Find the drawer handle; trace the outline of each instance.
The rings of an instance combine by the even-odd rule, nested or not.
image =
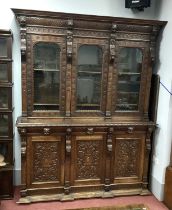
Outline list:
[[[89,135],[92,135],[94,133],[94,129],[92,128],[87,128],[87,132],[85,132]]]
[[[133,133],[134,129],[134,127],[128,127],[128,133]]]

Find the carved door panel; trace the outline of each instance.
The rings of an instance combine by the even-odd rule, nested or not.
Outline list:
[[[73,135],[72,144],[72,156],[71,177],[71,181],[72,185],[99,185],[103,183],[104,183],[105,163],[105,134],[102,133],[98,134],[84,135],[79,133],[74,136]]]
[[[108,71],[108,59],[109,47],[107,39],[85,38],[74,38],[73,43],[73,53],[72,76],[72,84],[71,107],[71,111],[73,115],[82,115],[87,113],[89,116],[89,113],[97,115],[101,115],[105,112],[106,106],[106,95]]]
[[[28,187],[56,187],[64,185],[64,144],[65,142],[62,136],[32,136],[28,138],[27,157],[27,183]]]
[[[145,139],[145,135],[143,134],[117,134],[114,139],[113,142],[113,151],[112,166],[112,170],[111,168],[113,183],[127,183],[140,182],[142,181],[143,171],[144,155]]]

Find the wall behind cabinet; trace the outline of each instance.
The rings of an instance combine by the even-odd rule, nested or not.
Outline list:
[[[157,65],[157,72],[162,76],[162,80],[166,83],[169,89],[171,89],[171,79],[172,75],[170,69],[172,69],[171,56],[166,56],[171,54],[171,44],[170,44],[172,33],[172,26],[170,30],[170,25],[172,25],[172,16],[170,8],[172,8],[172,2],[168,0],[152,0],[152,6],[143,12],[134,12],[129,9],[125,9],[125,0],[54,0],[44,0],[44,4],[41,0],[5,0],[0,8],[0,29],[11,29],[14,35],[13,46],[13,64],[14,98],[14,124],[17,117],[21,115],[21,72],[20,49],[19,29],[12,12],[9,8],[19,8],[41,10],[64,12],[110,16],[134,18],[149,19],[160,19],[169,21],[165,29],[161,43],[160,54],[160,65]],[[160,96],[158,112],[158,122],[160,126],[160,132],[157,132],[154,155],[155,155],[158,161],[153,161],[152,180],[152,189],[157,198],[162,199],[165,168],[168,165],[171,141],[171,134],[170,130],[172,115],[169,118],[168,114],[171,113],[170,108],[170,97],[162,87],[160,90]],[[15,183],[20,185],[20,176],[19,176],[21,167],[20,160],[20,140],[17,131],[15,127],[15,144],[14,148],[15,162]]]

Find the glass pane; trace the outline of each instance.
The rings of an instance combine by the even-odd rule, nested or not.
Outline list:
[[[78,55],[78,63],[77,70],[78,74],[77,75],[77,110],[83,110],[92,111],[90,110],[96,111],[100,110],[101,90],[102,69],[102,50],[98,46],[92,45],[84,45],[79,48]]]
[[[7,64],[0,64],[0,81],[8,81],[8,75],[7,68]]]
[[[142,66],[142,61],[143,57],[142,52],[139,48],[122,48],[120,51],[119,55],[118,70],[118,80],[117,91],[118,89],[117,97],[117,101],[116,110],[122,110],[127,111],[138,110],[139,97],[140,85]]]
[[[9,122],[8,115],[4,114],[0,114],[0,136],[8,136],[8,127],[9,129],[8,122]]]
[[[9,92],[7,88],[0,88],[0,108],[8,108],[8,96],[9,98],[8,94]]]
[[[0,57],[7,57],[7,40],[4,38],[0,38]]]
[[[4,166],[7,164],[6,160],[7,162],[8,154],[8,145],[3,143],[0,143],[0,167],[3,166]]]
[[[59,101],[60,81],[60,49],[58,45],[51,43],[39,43],[34,46],[34,109],[37,110],[59,110]]]

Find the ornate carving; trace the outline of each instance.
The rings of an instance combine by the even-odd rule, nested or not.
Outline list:
[[[20,29],[21,43],[21,61],[24,62],[26,61],[26,16],[18,16],[18,18],[17,18],[21,27]]]
[[[36,17],[32,16],[34,17],[27,17],[27,24],[30,25],[39,25],[53,27],[53,26],[58,27],[66,27],[67,25],[66,21],[65,19],[57,18],[59,19],[51,18]]]
[[[71,135],[72,129],[71,128],[67,128],[66,133],[67,133],[66,136],[66,153],[67,155],[71,154]]]
[[[122,31],[133,32],[137,32],[142,33],[140,32],[146,33],[150,33],[152,30],[152,26],[150,25],[151,26],[142,25],[138,25],[134,24],[136,25],[122,24],[118,24],[118,31]]]
[[[108,152],[112,152],[113,148],[112,147],[112,139],[113,135],[112,137],[114,129],[113,127],[110,127],[108,131],[107,145],[107,150]]]
[[[100,141],[80,141],[78,142],[77,153],[76,167],[77,169],[76,174],[76,178],[80,180],[83,179],[95,179],[100,178],[99,171],[101,155],[102,155],[100,149]]]
[[[117,139],[116,147],[115,162],[115,169],[114,167],[116,177],[125,177],[138,176],[138,170],[139,152],[140,144],[138,139]]]
[[[44,135],[49,135],[50,133],[50,128],[44,128],[43,131]]]
[[[73,39],[73,30],[72,32],[73,26],[73,20],[68,20],[68,24],[67,37],[67,61],[70,62],[72,61],[72,53]]]
[[[60,153],[60,148],[58,144],[60,143],[56,142],[34,142],[33,147],[33,181],[40,182],[56,181],[59,180],[60,174],[60,159],[59,161]]]
[[[160,25],[159,27],[157,26],[153,26],[152,29],[151,38],[150,47],[150,51],[152,62],[153,64],[155,60],[156,49],[155,45],[156,47],[156,40],[158,32],[160,28]]]
[[[117,25],[116,24],[112,24],[111,32],[110,43],[110,61],[113,62],[115,58],[115,45],[116,35]]]
[[[118,40],[122,40],[141,41],[148,42],[150,39],[150,34],[144,34],[134,33],[124,32],[120,33],[122,32],[117,32],[116,39]]]

